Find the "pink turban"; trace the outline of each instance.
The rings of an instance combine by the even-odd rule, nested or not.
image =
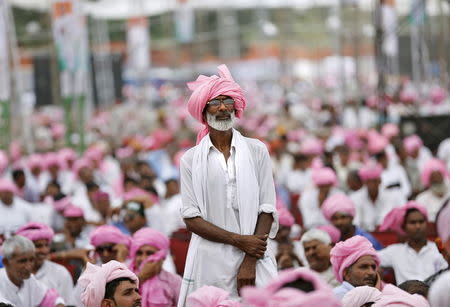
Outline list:
[[[360,286],[356,287],[345,294],[341,301],[344,307],[359,307],[367,303],[372,302],[377,302],[382,296],[382,294],[377,288],[369,286]]]
[[[131,157],[133,155],[134,151],[132,148],[128,147],[124,147],[122,148],[118,148],[115,153],[117,159],[125,159]]]
[[[360,258],[364,256],[372,256],[379,267],[380,262],[379,258],[371,242],[364,237],[357,235],[350,238],[345,241],[337,243],[332,249],[330,253],[330,260],[332,264],[334,273],[336,278],[339,282],[343,282],[344,270],[349,267],[353,264]]]
[[[393,230],[400,234],[406,234],[402,228],[405,221],[406,213],[409,209],[416,209],[425,216],[426,220],[428,217],[426,208],[421,205],[415,201],[410,201],[403,205],[403,206],[392,209],[385,217],[383,222],[379,229],[381,231],[385,231],[389,229]]]
[[[71,197],[67,196],[58,200],[53,201],[53,206],[56,211],[61,213],[62,212],[68,207],[72,205],[71,201]]]
[[[315,138],[306,138],[300,145],[300,153],[306,155],[319,155],[323,153],[324,147],[322,143],[319,139]]]
[[[40,240],[44,239],[49,241],[50,242],[52,241],[54,234],[54,233],[53,229],[46,225],[41,223],[33,222],[29,222],[23,226],[18,229],[15,234],[20,235],[29,239],[32,241]]]
[[[331,168],[325,167],[321,167],[323,168],[313,169],[312,174],[312,180],[316,186],[323,185],[332,184],[330,185],[335,185],[337,181],[337,178],[335,173]]]
[[[132,189],[122,195],[122,197],[124,201],[128,201],[133,199],[137,197],[145,196],[150,198],[153,200],[152,194],[140,188],[132,188]]]
[[[245,306],[256,307],[283,306],[291,307],[300,306],[310,307],[314,306],[341,307],[339,300],[333,294],[331,287],[324,282],[319,275],[307,268],[297,268],[283,271],[271,282],[266,286],[262,288],[250,287],[246,287],[242,289],[242,296]],[[283,286],[299,279],[312,283],[314,290],[310,292],[305,292],[289,287],[283,288]]]
[[[325,218],[330,222],[333,215],[338,212],[346,214],[354,217],[356,213],[354,204],[352,200],[346,195],[342,193],[338,193],[330,196],[324,201],[320,209]]]
[[[229,300],[228,301],[229,293],[223,289],[212,286],[203,286],[190,294],[187,298],[186,303],[186,307],[235,307],[244,306],[239,303],[235,301]]]
[[[449,239],[450,239],[450,222],[449,224],[450,218],[450,202],[447,202],[442,208],[439,212],[436,219],[436,225],[438,234],[441,239],[445,242]]]
[[[159,251],[149,257],[148,261],[158,261],[165,258],[167,255],[169,247],[169,241],[167,237],[159,231],[146,227],[139,230],[133,235],[131,243],[130,252],[130,258],[132,259],[131,268],[135,273],[139,268],[135,268],[135,259],[137,251],[144,245],[149,245],[159,249]]]
[[[1,175],[8,165],[9,160],[7,155],[4,151],[0,150],[0,175]]]
[[[291,213],[284,207],[279,207],[277,208],[279,220],[279,224],[282,226],[290,227],[294,225],[295,221],[295,220]]]
[[[384,151],[389,142],[388,141],[384,136],[379,134],[375,132],[376,133],[369,134],[368,141],[368,149],[369,153],[373,155],[376,154],[380,153]]]
[[[340,240],[341,234],[340,230],[334,226],[329,224],[327,225],[321,225],[316,228],[324,231],[329,234],[332,243],[336,243]]]
[[[69,205],[64,209],[63,216],[66,218],[80,217],[84,217],[84,213],[82,209],[81,208],[74,205]]]
[[[421,181],[423,186],[427,188],[430,186],[430,178],[432,173],[436,171],[440,172],[445,180],[449,178],[449,172],[447,171],[445,163],[443,161],[436,158],[433,158],[431,159],[425,163],[421,176]]]
[[[0,192],[10,192],[16,195],[17,195],[19,191],[17,187],[11,180],[4,178],[0,178]]]
[[[168,252],[170,243],[168,238],[163,234],[153,229],[147,227],[139,230],[133,235],[131,244],[130,253],[131,262],[130,269],[137,274],[142,268],[145,263],[158,261],[164,259]],[[161,282],[157,275],[145,281],[141,286],[140,292],[142,297],[142,302],[147,302],[151,301],[155,303],[165,301],[165,295],[164,290],[161,286]],[[136,267],[136,253],[143,245],[149,245],[159,249],[157,252],[150,256],[141,263],[139,268]]]
[[[39,306],[42,307],[54,307],[57,299],[60,297],[59,294],[56,289],[52,288],[48,290],[45,295]]]
[[[92,165],[90,161],[84,158],[77,160],[74,163],[73,168],[72,168],[74,173],[76,177],[78,177],[80,170],[84,168],[92,168]]]
[[[59,168],[63,168],[64,164],[61,160],[59,155],[57,153],[53,152],[49,152],[42,157],[42,162],[45,168],[48,168],[52,166],[58,166]]]
[[[102,245],[106,243],[123,244],[129,246],[130,242],[130,238],[126,235],[121,232],[117,227],[108,225],[102,225],[93,230],[90,236],[90,241],[92,245],[96,247]]]
[[[407,137],[403,140],[403,144],[405,151],[409,154],[410,154],[419,149],[423,146],[423,142],[419,136],[415,135],[412,135]]]
[[[219,76],[214,75],[210,77],[202,75],[199,76],[196,81],[190,82],[187,85],[189,89],[193,91],[188,101],[188,110],[191,115],[206,126],[199,133],[197,136],[197,145],[203,137],[208,133],[208,127],[203,118],[203,111],[208,101],[220,95],[224,95],[233,98],[235,102],[234,106],[236,115],[239,119],[241,117],[246,106],[246,102],[243,91],[239,85],[233,79],[226,65],[223,64],[218,66]]]
[[[43,168],[43,158],[41,155],[37,154],[33,154],[28,157],[27,162],[28,168],[30,169],[37,168],[35,167]]]
[[[381,298],[374,304],[371,306],[374,307],[430,307],[429,303],[422,295],[416,294],[411,294],[391,284],[387,284],[383,289]]]
[[[373,179],[378,179],[380,178],[383,171],[383,169],[381,165],[376,163],[369,163],[362,167],[358,170],[358,174],[363,182],[364,181],[365,181]]]
[[[85,307],[99,307],[105,295],[105,288],[107,283],[119,278],[128,278],[134,281],[138,287],[139,281],[136,275],[132,272],[123,264],[114,260],[112,260],[107,263],[99,266],[88,263],[85,270],[79,278],[78,283],[82,289],[81,300]]]
[[[390,139],[395,136],[399,135],[399,129],[398,125],[391,123],[387,123],[385,124],[384,124],[381,130],[382,135],[387,138]]]

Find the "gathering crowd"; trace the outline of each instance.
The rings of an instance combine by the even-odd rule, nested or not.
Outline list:
[[[193,96],[168,83],[157,88],[158,100],[151,107],[132,100],[96,114],[86,126],[88,147],[82,152],[64,146],[64,135],[67,128],[58,109],[40,109],[32,117],[34,153],[27,153],[28,145],[21,139],[13,140],[8,150],[0,151],[0,306],[161,306],[213,307],[213,306],[450,306],[450,135],[431,151],[417,134],[405,132],[395,116],[387,116],[382,123],[378,117],[376,98],[367,96],[362,106],[350,102],[345,108],[308,98],[306,102],[294,92],[286,94],[276,88],[245,87],[246,101],[238,94],[229,71],[222,67],[218,76],[200,78],[188,84]],[[212,134],[201,141],[206,108],[232,108],[237,117],[228,157],[217,144]],[[240,284],[240,262],[252,253],[242,242],[246,239],[265,241],[258,262],[273,261],[277,274],[265,273],[256,265],[256,281]],[[257,214],[249,231],[242,219],[250,219],[241,202],[249,202],[254,199],[243,194],[259,193],[259,218],[267,212],[271,219],[265,233],[257,233],[261,223]],[[197,216],[232,233],[240,233],[239,243],[230,243],[234,237],[218,239],[212,228],[193,223]],[[250,162],[260,165],[255,168],[256,184],[252,177],[236,170],[247,166],[240,150],[243,145],[252,157]],[[206,158],[190,148],[211,148],[209,159],[217,159],[217,169],[196,160]],[[226,89],[206,84],[226,80]],[[201,194],[208,205],[192,205]],[[211,183],[206,190],[197,187],[203,179]],[[270,274],[264,283],[258,281],[258,274]],[[199,229],[212,229],[210,235]],[[208,206],[227,209],[215,211]],[[188,255],[196,253],[195,262]],[[225,159],[213,155],[224,153]],[[218,131],[226,130],[207,124]]]

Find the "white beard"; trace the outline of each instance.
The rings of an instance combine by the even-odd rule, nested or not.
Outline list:
[[[234,112],[230,112],[230,119],[226,120],[217,120],[215,115],[211,115],[210,113],[206,112],[206,117],[208,125],[214,129],[220,131],[226,131],[232,128],[234,123],[235,118],[235,114]]]

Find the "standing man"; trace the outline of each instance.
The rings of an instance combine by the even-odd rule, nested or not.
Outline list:
[[[188,109],[191,115],[206,126],[197,136],[197,145],[185,153],[181,160],[181,181],[182,207],[181,212],[188,230],[192,231],[193,235],[190,243],[178,306],[184,306],[188,294],[205,285],[215,286],[229,291],[232,298],[236,299],[241,288],[248,285],[262,286],[271,280],[277,273],[273,247],[266,239],[275,237],[278,227],[278,221],[275,205],[275,189],[273,180],[271,162],[267,149],[263,143],[257,140],[244,137],[236,130],[232,129],[235,116],[241,117],[246,104],[242,89],[233,79],[225,64],[219,67],[219,76],[199,76],[195,82],[187,83],[193,92],[188,102]]]

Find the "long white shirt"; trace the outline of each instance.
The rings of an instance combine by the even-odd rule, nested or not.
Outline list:
[[[385,216],[394,208],[402,205],[406,203],[406,199],[402,192],[397,189],[379,189],[378,196],[375,202],[372,202],[368,194],[367,186],[363,186],[361,189],[351,194],[350,197],[354,202],[356,209],[356,215],[354,221],[355,224],[367,231],[374,231],[378,225],[380,225],[383,221]]]
[[[14,232],[20,227],[24,225],[28,222],[32,220],[32,212],[30,204],[18,197],[14,197],[12,204],[8,206],[0,201],[0,234],[5,234],[8,236]]]
[[[214,147],[208,134],[199,145],[187,151],[181,160],[181,190],[183,205],[181,212],[183,218],[201,217],[216,226],[233,233],[244,234],[250,220],[254,219],[256,225],[257,215],[263,212],[274,214],[274,222],[269,237],[274,238],[277,232],[278,226],[275,208],[275,191],[272,174],[271,161],[266,148],[260,141],[240,136],[240,140],[235,140],[238,132],[234,129],[231,147],[231,155],[226,162],[224,155]],[[233,299],[237,299],[237,273],[244,257],[244,252],[233,246],[209,241],[194,234],[189,247],[185,272],[178,306],[183,306],[187,295],[193,291],[205,285],[215,286],[229,291]],[[256,286],[262,286],[271,280],[278,273],[272,244],[269,239],[265,257],[257,262],[256,273]],[[236,179],[244,174],[239,173],[237,165],[242,158],[253,159],[254,167],[251,171],[255,173],[258,186],[250,186],[249,182],[240,182],[248,185],[238,191],[240,186]],[[258,200],[256,211],[253,215],[249,216],[239,202],[243,196],[237,193],[255,193],[250,195],[257,196]],[[204,208],[199,204],[196,189],[202,188],[193,184],[194,172],[202,172],[202,177],[205,181]],[[196,158],[199,153],[206,158],[201,169],[192,169]],[[247,145],[251,158],[243,155]],[[248,170],[249,165],[242,165],[242,169]],[[206,150],[200,152],[195,150]],[[244,204],[249,206],[253,204]]]
[[[299,200],[298,204],[302,215],[303,225],[305,229],[310,229],[321,225],[325,225],[330,223],[325,219],[320,209],[319,198],[319,189],[315,186],[309,186],[302,194]],[[340,190],[336,188],[332,187],[329,192],[328,196],[338,193]]]
[[[399,189],[404,193],[405,198],[408,198],[411,193],[411,185],[408,178],[406,171],[401,165],[393,163],[389,163],[391,164],[385,169],[383,171],[381,175],[381,187],[384,189],[395,184],[399,184],[400,185]]]
[[[448,264],[438,250],[435,243],[428,241],[427,243],[418,253],[406,243],[393,244],[379,251],[378,251],[381,267],[392,267],[394,271],[397,284],[400,284],[407,280],[420,280],[422,281],[440,270],[447,268]]]
[[[73,289],[74,289],[72,277],[65,267],[59,264],[47,260],[46,259],[40,269],[36,272],[35,277],[40,281],[46,285],[50,289],[56,289],[60,295],[68,305],[75,305],[73,298]]]
[[[310,169],[302,170],[298,169],[294,169],[287,173],[286,178],[286,186],[288,190],[292,193],[294,193],[301,194],[306,188],[312,184],[311,175],[311,171]]]
[[[34,275],[31,275],[29,279],[24,280],[22,286],[19,288],[9,280],[5,268],[0,268],[0,296],[2,296],[8,300],[16,307],[32,307],[39,306],[42,301],[47,293],[48,289],[43,283],[36,279]],[[64,300],[61,298],[57,298],[55,305],[60,304],[64,304]]]

